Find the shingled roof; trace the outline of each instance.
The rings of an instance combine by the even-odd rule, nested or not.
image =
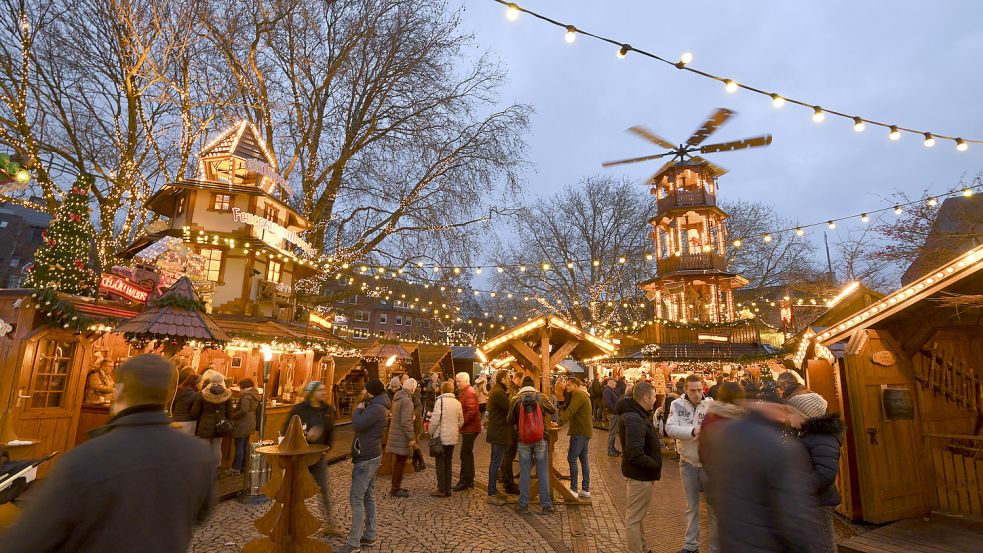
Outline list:
[[[185,276],[176,282],[146,310],[116,327],[116,332],[143,338],[179,338],[218,342],[225,342],[233,340],[209,315],[194,307],[200,300],[189,278]]]

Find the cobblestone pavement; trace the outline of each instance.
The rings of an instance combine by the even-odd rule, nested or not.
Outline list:
[[[625,486],[620,471],[620,460],[606,455],[606,433],[596,430],[590,444],[591,487],[592,501],[588,505],[566,506],[560,503],[556,514],[542,516],[534,506],[532,515],[522,516],[514,511],[515,506],[494,507],[485,503],[483,487],[487,484],[488,446],[480,435],[475,447],[478,489],[453,494],[450,499],[438,499],[428,496],[437,486],[431,459],[427,471],[406,475],[403,486],[413,495],[406,499],[390,498],[388,477],[376,481],[379,528],[377,546],[363,550],[369,552],[462,552],[474,553],[514,551],[520,544],[523,550],[565,553],[624,551]],[[662,480],[655,485],[645,531],[648,545],[656,552],[678,552],[683,544],[685,504],[676,461],[665,459]],[[240,551],[244,543],[261,537],[251,523],[269,509],[269,504],[249,505],[230,500],[221,503],[209,521],[195,532],[190,552],[199,553],[228,553]],[[350,515],[347,498],[352,464],[342,461],[331,465],[330,474],[335,518],[342,531],[347,532]],[[556,465],[562,473],[567,473],[566,453],[568,438],[563,429],[556,447]],[[320,502],[313,498],[307,501],[310,509],[316,516],[321,516]],[[344,538],[332,538],[327,541],[335,550],[344,544]],[[706,541],[705,515],[702,535]]]

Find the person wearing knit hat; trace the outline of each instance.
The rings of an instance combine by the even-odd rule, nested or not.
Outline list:
[[[790,398],[788,401],[790,405],[800,411],[806,419],[810,419],[820,417],[826,414],[828,403],[820,394],[813,392],[801,393]]]
[[[385,385],[378,379],[374,379],[368,381],[365,385],[365,390],[374,397],[379,395],[385,393]]]
[[[280,432],[281,435],[286,435],[288,424],[295,414],[300,418],[308,443],[326,445],[330,449],[333,443],[334,431],[334,410],[327,402],[328,389],[321,381],[310,381],[303,388],[303,401],[293,406],[285,420]],[[327,466],[327,451],[315,463],[309,466],[309,470],[320,488],[325,519],[321,531],[325,535],[338,535],[332,515]]]
[[[354,432],[351,449],[352,473],[352,481],[349,490],[349,504],[352,518],[347,542],[341,549],[335,550],[341,553],[351,553],[376,544],[377,538],[375,490],[375,482],[382,457],[382,443],[386,428],[390,404],[384,385],[378,378],[366,382],[363,399],[352,412],[351,428]]]

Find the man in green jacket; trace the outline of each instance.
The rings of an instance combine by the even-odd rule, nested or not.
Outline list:
[[[566,384],[566,392],[570,394],[570,401],[560,418],[560,426],[569,423],[570,442],[567,459],[570,465],[571,493],[583,499],[590,499],[589,446],[589,441],[592,434],[592,409],[589,395],[583,382],[576,378],[570,378]],[[582,483],[578,494],[578,459],[582,470]]]

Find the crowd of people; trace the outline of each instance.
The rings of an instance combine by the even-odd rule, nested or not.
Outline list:
[[[351,524],[342,553],[356,553],[377,543],[375,484],[385,453],[392,457],[390,496],[399,499],[411,496],[403,478],[407,462],[424,470],[426,454],[433,457],[437,486],[429,495],[443,499],[475,487],[474,443],[483,430],[490,447],[486,502],[504,508],[507,495],[517,495],[517,513],[530,514],[531,481],[537,478],[540,513],[555,514],[548,473],[549,430],[568,428],[569,500],[590,500],[589,444],[595,424],[608,423],[607,452],[619,458],[626,488],[625,546],[628,553],[649,553],[643,523],[663,472],[663,439],[675,441],[685,506],[684,553],[700,550],[701,495],[708,505],[709,551],[795,551],[823,553],[833,552],[833,509],[840,501],[835,484],[844,429],[837,415],[827,413],[827,401],[786,372],[775,381],[739,381],[725,374],[708,381],[692,374],[673,382],[649,375],[632,382],[621,378],[598,378],[588,383],[574,377],[558,377],[542,391],[532,374],[500,370],[489,376],[460,373],[449,379],[429,374],[421,384],[404,374],[385,385],[378,378],[367,382],[352,414],[351,481],[349,489]],[[95,431],[94,438],[64,455],[16,525],[0,536],[0,549],[14,551],[119,550],[182,551],[188,546],[193,525],[206,519],[216,502],[215,484],[222,437],[234,438],[233,474],[243,471],[249,437],[255,429],[261,400],[251,379],[240,380],[238,402],[220,373],[179,373],[169,361],[157,355],[140,355],[117,368],[111,423]],[[314,380],[303,388],[303,399],[289,413],[300,418],[308,443],[333,446],[335,421],[325,385]],[[320,491],[324,517],[320,534],[340,535],[333,513],[326,455],[308,468]],[[160,528],[132,524],[134,512]],[[456,482],[452,470],[455,453],[460,464]],[[512,467],[518,457],[519,475]]]

